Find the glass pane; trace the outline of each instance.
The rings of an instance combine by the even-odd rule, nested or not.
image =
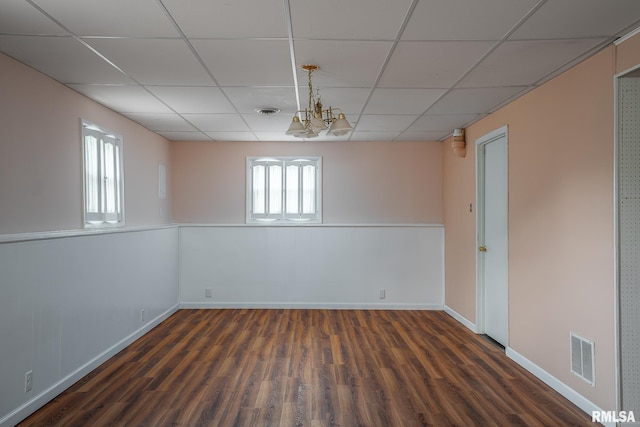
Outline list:
[[[265,180],[266,167],[262,165],[256,165],[252,167],[252,212],[256,214],[265,214],[265,194],[266,178]]]
[[[316,211],[315,203],[316,201],[316,170],[315,166],[311,165],[305,165],[302,169],[303,176],[302,201],[302,208],[303,214],[314,214]]]
[[[87,135],[85,139],[85,208],[87,213],[99,213],[99,172],[98,141],[96,137],[92,135]]]
[[[299,180],[299,167],[295,165],[288,165],[286,168],[286,214],[294,214],[299,213],[299,200],[298,196]]]
[[[269,214],[281,214],[282,210],[282,166],[278,165],[270,165],[269,168]]]
[[[104,142],[104,201],[105,213],[116,213],[115,168],[114,153],[115,155],[114,144],[111,142]]]

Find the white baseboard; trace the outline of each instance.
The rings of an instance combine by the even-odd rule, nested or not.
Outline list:
[[[476,334],[479,333],[476,324],[470,321],[449,307],[445,305],[444,306],[444,311],[456,320],[462,324]]]
[[[382,310],[442,310],[444,306],[437,304],[404,304],[388,303],[384,304],[378,303],[326,303],[278,302],[274,303],[258,302],[246,303],[248,302],[214,302],[184,301],[180,303],[180,309],[282,309],[345,309]]]
[[[139,329],[115,344],[54,384],[0,419],[0,426],[13,426],[23,420],[49,402],[65,390],[122,350],[165,320],[179,309],[179,305],[176,304],[155,318],[148,322]]]
[[[601,411],[603,410],[570,387],[508,346],[505,350],[507,356],[566,398],[590,416],[595,411]],[[605,423],[602,425],[615,427],[617,423]]]

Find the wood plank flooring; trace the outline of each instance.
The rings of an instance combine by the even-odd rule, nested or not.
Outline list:
[[[593,425],[587,415],[505,356],[503,352],[488,341],[472,333],[441,311],[296,310],[239,310],[180,310],[160,325],[74,385],[24,421],[19,426],[418,426],[550,426]]]

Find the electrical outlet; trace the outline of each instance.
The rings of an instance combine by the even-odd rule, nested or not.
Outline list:
[[[146,310],[142,309],[140,311],[140,323],[143,323],[145,319],[145,311]]]
[[[381,289],[379,292],[379,299],[385,299],[386,297],[386,291],[385,289]]]
[[[25,373],[25,392],[28,392],[32,390],[33,384],[33,371],[31,370]]]
[[[212,298],[213,296],[213,290],[210,288],[205,288],[205,298]]]

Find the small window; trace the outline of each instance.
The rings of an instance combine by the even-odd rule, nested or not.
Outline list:
[[[82,127],[83,169],[84,187],[84,221],[85,227],[113,226],[124,225],[122,150],[123,141],[122,137],[83,120]]]
[[[247,161],[247,223],[258,223],[271,222],[288,223],[305,222],[318,223],[322,222],[321,207],[321,157],[298,158],[294,157],[280,158],[265,158],[249,157]]]

